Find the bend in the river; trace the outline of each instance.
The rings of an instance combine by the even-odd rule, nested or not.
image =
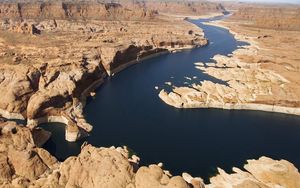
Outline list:
[[[177,109],[167,105],[158,97],[158,91],[154,87],[165,88],[170,87],[164,82],[171,82],[177,86],[187,85],[207,79],[217,82],[221,82],[203,73],[194,67],[194,62],[209,62],[212,57],[217,54],[228,55],[245,43],[237,41],[226,29],[202,24],[201,22],[210,20],[192,20],[191,22],[201,27],[210,42],[208,46],[178,53],[164,55],[146,60],[137,65],[130,67],[107,80],[97,91],[96,98],[88,101],[85,111],[88,122],[92,124],[94,128],[90,136],[76,143],[69,143],[64,140],[64,125],[57,123],[46,124],[42,126],[53,132],[53,136],[44,147],[61,160],[69,156],[78,154],[83,140],[95,146],[114,146],[126,145],[134,151],[141,159],[142,165],[163,162],[164,168],[170,170],[175,175],[186,171],[195,176],[206,178],[215,173],[216,167],[220,167],[229,170],[234,166],[242,167],[246,159],[259,157],[265,155],[276,159],[283,158],[289,160],[300,168],[300,150],[293,143],[300,143],[300,117],[290,115],[252,111],[235,111],[211,109]],[[196,79],[189,80],[184,77],[193,77]]]

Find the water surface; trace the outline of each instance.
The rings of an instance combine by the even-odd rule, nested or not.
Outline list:
[[[87,121],[93,125],[94,129],[89,137],[76,143],[69,143],[64,140],[64,125],[59,123],[50,123],[42,126],[53,132],[53,136],[44,147],[61,160],[69,156],[78,154],[83,140],[95,146],[128,146],[140,156],[142,165],[163,162],[164,168],[170,170],[172,174],[176,175],[186,171],[195,176],[206,178],[216,173],[216,167],[221,167],[228,171],[234,166],[242,167],[246,159],[257,158],[264,155],[277,159],[285,158],[300,168],[300,151],[297,145],[300,141],[300,117],[285,114],[251,111],[235,111],[215,109],[177,109],[167,105],[158,97],[159,90],[155,90],[155,87],[170,89],[164,82],[171,82],[178,86],[188,85],[207,79],[217,82],[224,83],[205,74],[194,68],[194,62],[210,62],[212,57],[216,54],[226,55],[232,53],[238,46],[246,44],[238,41],[226,30],[213,26],[204,25],[200,22],[208,20],[194,20],[193,23],[204,29],[205,35],[211,43],[205,47],[177,53],[164,55],[143,61],[139,64],[130,67],[109,79],[98,89],[95,100],[89,100],[85,110]],[[198,77],[191,81],[183,77]]]

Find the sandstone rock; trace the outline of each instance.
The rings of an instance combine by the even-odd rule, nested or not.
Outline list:
[[[26,34],[36,35],[41,33],[42,32],[38,29],[36,27],[34,24],[29,24],[25,22],[22,22],[16,25],[11,26],[10,31],[19,33]]]
[[[216,188],[227,187],[246,188],[270,188],[270,187],[256,180],[251,174],[247,173],[235,168],[234,171],[236,172],[232,174],[227,174],[226,172],[221,169],[218,169],[218,175],[210,179],[210,184],[205,187],[210,188]]]
[[[51,156],[48,152],[41,148],[36,148],[35,142],[35,138],[39,138],[38,133],[41,133],[41,131],[33,131],[25,127],[20,126],[13,122],[8,121],[0,123],[1,130],[0,143],[0,163],[1,167],[0,174],[0,184],[6,184],[10,182],[16,185],[20,182],[22,184],[18,186],[26,186],[27,183],[35,180],[45,173],[46,173],[49,168],[56,168],[57,162],[55,158]],[[18,178],[15,176],[20,176],[23,178]],[[35,136],[32,136],[33,132],[34,132]]]
[[[132,182],[133,170],[127,159],[120,153],[112,149],[98,149],[91,146],[87,144],[82,150],[78,157],[73,157],[68,159],[62,164],[60,174],[61,172],[60,184],[64,184],[67,187],[97,187],[101,185],[101,187],[125,187]]]
[[[185,16],[197,16],[214,13],[223,13],[225,10],[223,6],[220,4],[211,2],[183,1],[168,1],[162,0],[164,1],[145,1],[145,6],[149,9],[157,10],[159,13],[164,14],[178,15]]]
[[[216,63],[206,63],[207,67],[202,66],[202,64],[197,63],[196,68],[207,74],[216,78],[224,82],[225,83],[215,83],[211,81],[205,80],[198,84],[193,84],[192,87],[175,87],[172,92],[168,93],[163,90],[159,93],[159,97],[168,104],[178,108],[212,108],[235,109],[258,110],[285,113],[299,115],[300,113],[299,102],[299,92],[296,88],[292,90],[286,88],[290,87],[294,88],[294,86],[290,80],[270,69],[261,68],[258,64],[243,61],[243,57],[253,55],[260,53],[255,45],[250,47],[236,50],[233,56],[229,57],[220,55],[213,56]],[[300,77],[296,77],[291,78],[297,82]]]
[[[156,165],[151,165],[148,167],[140,167],[135,176],[135,187],[138,188],[157,188],[161,187],[170,188],[188,188],[188,184],[184,181],[182,177],[177,176],[170,178],[166,175],[160,167]]]
[[[0,173],[0,182],[6,181],[10,181],[12,179],[13,171],[8,163],[8,158],[4,154],[0,153],[0,164],[1,168]]]
[[[33,129],[32,132],[32,137],[34,142],[36,146],[41,147],[48,141],[51,136],[51,132],[49,132],[43,129],[39,128],[35,129]]]
[[[52,156],[49,152],[43,149],[39,148],[35,148],[34,150],[39,156],[43,162],[45,164],[46,164],[49,169],[54,169],[58,166],[58,162],[56,158]]]
[[[115,188],[122,187],[131,188],[192,188],[221,188],[225,187],[248,188],[268,188],[282,186],[289,188],[299,188],[300,175],[297,169],[290,162],[283,160],[277,161],[266,157],[262,157],[257,160],[248,160],[244,168],[249,172],[243,171],[237,168],[233,168],[234,174],[227,174],[223,169],[218,169],[219,174],[210,179],[210,184],[204,185],[202,179],[193,177],[187,173],[183,173],[182,176],[172,176],[168,171],[161,168],[162,164],[138,167],[137,163],[140,159],[136,156],[129,157],[129,153],[126,147],[97,148],[85,143],[82,147],[81,153],[77,156],[70,157],[63,162],[59,162],[45,150],[36,146],[32,135],[33,131],[26,127],[22,127],[10,122],[2,122],[0,125],[2,132],[0,139],[0,186],[3,187],[92,187]],[[35,134],[41,133],[36,131]],[[133,168],[137,168],[136,172]]]
[[[206,45],[207,41],[204,37],[202,30],[193,24],[180,20],[162,18],[157,16],[157,12],[146,8],[142,3],[132,3],[120,2],[123,4],[111,3],[85,2],[40,2],[36,3],[30,2],[11,3],[5,2],[0,3],[1,36],[0,41],[0,61],[3,62],[0,67],[0,115],[7,118],[27,119],[27,126],[32,129],[37,127],[40,123],[58,121],[66,124],[66,139],[74,142],[92,130],[92,126],[86,122],[83,113],[86,97],[104,82],[105,77],[113,74],[145,58],[150,56],[175,50],[190,48]],[[34,37],[13,32],[8,32],[8,30],[24,33],[35,33],[35,29],[40,30],[41,34]],[[21,17],[23,22],[18,22]],[[178,26],[174,30],[174,25]]]
[[[244,7],[240,7],[234,14],[231,19],[234,20],[247,20],[247,22],[253,24],[257,27],[272,29],[289,30],[299,30],[300,28],[300,8],[296,6],[297,7],[288,6],[284,7],[276,5],[271,6],[267,6],[261,5],[259,6],[247,5]],[[263,36],[267,36],[269,35],[265,35]],[[265,38],[267,37],[262,37]]]
[[[21,2],[17,3],[13,2],[5,2],[0,4],[0,18],[10,18],[17,19],[21,18],[26,19],[86,19],[105,19],[103,20],[120,18],[125,19],[148,19],[152,17],[156,12],[150,10],[148,11],[144,9],[140,8],[135,11],[131,11],[119,4],[115,3],[99,3],[95,1],[93,2],[66,2],[62,1],[52,2],[38,2],[31,1],[27,2]]]
[[[19,151],[13,149],[9,149],[8,154],[8,156],[14,168],[16,175],[22,176],[28,179],[32,180],[36,179],[41,175],[48,169],[46,165],[43,162],[37,153],[31,150]]]
[[[293,164],[285,160],[276,161],[266,157],[262,157],[258,159],[260,160],[247,160],[248,164],[245,165],[245,169],[253,175],[256,179],[270,187],[283,186],[283,187],[294,188],[300,187],[300,175],[298,171]]]
[[[299,186],[300,175],[298,171],[292,164],[287,161],[283,160],[277,161],[266,157],[262,157],[257,160],[247,160],[248,164],[245,165],[245,169],[249,172],[245,172],[237,168],[233,168],[234,174],[228,174],[224,171],[222,169],[218,169],[219,173],[220,174],[210,179],[211,184],[207,185],[208,188],[216,188],[229,186],[234,187],[240,188],[251,187],[271,188],[276,187],[282,187],[293,188]]]
[[[39,78],[39,74],[38,70],[34,68],[29,66],[19,65],[2,65],[0,69],[0,87],[5,89],[0,89],[0,94],[2,99],[0,103],[0,108],[5,110],[11,113],[18,113],[23,114],[26,110],[27,102],[30,97],[37,89],[37,82]],[[6,113],[1,115],[8,118],[15,118],[12,116],[6,116]]]

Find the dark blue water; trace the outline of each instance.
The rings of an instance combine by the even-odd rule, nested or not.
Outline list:
[[[53,123],[42,126],[54,133],[52,138],[44,147],[61,160],[69,156],[78,154],[83,141],[87,141],[95,146],[119,146],[126,145],[134,151],[141,157],[143,165],[154,163],[163,162],[166,168],[176,175],[186,171],[195,176],[208,177],[215,174],[217,166],[229,170],[234,166],[240,167],[244,164],[246,159],[257,158],[263,155],[278,159],[284,158],[292,162],[300,168],[300,151],[297,146],[300,142],[300,117],[275,113],[251,111],[236,111],[212,109],[177,109],[167,105],[158,98],[159,90],[155,90],[155,86],[162,88],[169,88],[164,84],[167,80],[178,86],[188,85],[201,80],[207,79],[222,83],[222,82],[202,73],[194,67],[194,62],[208,62],[216,54],[229,54],[244,43],[236,41],[226,29],[201,24],[201,20],[191,21],[204,29],[206,37],[211,41],[208,46],[178,53],[164,55],[150,59],[126,69],[106,81],[97,91],[96,99],[88,101],[85,111],[88,122],[92,124],[94,128],[90,136],[84,140],[74,143],[68,143],[64,141],[64,124]],[[191,81],[184,79],[185,76],[192,77],[197,75],[197,79]]]

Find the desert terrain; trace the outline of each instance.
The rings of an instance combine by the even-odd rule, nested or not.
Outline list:
[[[204,183],[201,177],[193,177],[187,173],[174,177],[164,168],[162,163],[139,167],[139,157],[133,154],[125,147],[97,148],[86,143],[82,145],[81,152],[78,156],[70,157],[64,161],[59,161],[41,146],[50,138],[51,133],[37,127],[44,122],[62,122],[66,124],[66,141],[74,142],[92,131],[93,126],[86,122],[83,111],[87,97],[95,95],[94,90],[108,78],[113,76],[130,65],[138,63],[143,59],[156,55],[204,46],[209,43],[200,28],[173,15],[205,16],[220,15],[226,10],[220,3],[202,2],[158,2],[154,1],[144,2],[120,1],[120,3],[59,1],[55,2],[4,2],[0,2],[0,121],[0,187],[54,187],[153,188],[192,188],[257,187],[270,188],[277,187],[296,188],[300,187],[300,175],[297,168],[287,160],[276,160],[266,157],[262,157],[256,160],[248,160],[243,169],[233,168],[233,173],[229,174],[218,168],[218,174],[210,179],[210,183]],[[247,41],[250,45],[235,51],[232,56],[215,56],[215,63],[208,66],[200,62],[195,65],[198,70],[227,82],[228,86],[205,81],[191,87],[176,86],[171,93],[160,91],[160,96],[166,103],[179,108],[217,107],[224,108],[266,110],[300,115],[299,58],[299,10],[294,8],[290,9],[282,8],[278,12],[287,11],[281,19],[269,17],[276,8],[254,7],[249,13],[242,7],[228,20],[212,24],[228,28],[239,39]],[[26,125],[17,124],[13,119],[20,119],[28,121]],[[283,22],[286,17],[293,18],[290,23]],[[265,16],[272,20],[259,20]]]
[[[36,127],[40,122],[56,121],[68,124],[66,140],[74,141],[84,132],[90,132],[92,128],[84,119],[82,112],[86,97],[109,76],[142,59],[151,55],[202,46],[207,44],[202,31],[197,27],[181,20],[171,20],[161,19],[154,10],[147,10],[139,4],[127,4],[123,5],[103,3],[37,3],[2,3],[0,17],[2,18],[0,43],[1,53],[0,57],[1,63],[1,90],[2,99],[0,103],[0,113],[4,118],[27,119],[29,127]]]
[[[214,83],[208,80],[204,80],[198,84],[194,84],[190,87],[181,87],[175,86],[172,92],[168,93],[163,90],[160,92],[160,96],[166,103],[179,108],[211,108],[236,109],[259,110],[291,114],[300,115],[300,90],[299,83],[300,79],[299,75],[299,45],[300,21],[299,17],[300,13],[298,7],[267,7],[249,5],[250,7],[243,7],[234,12],[232,16],[224,21],[207,23],[227,28],[234,34],[237,39],[248,42],[248,45],[236,50],[229,56],[215,55],[211,62],[196,62],[195,67],[204,73],[226,82],[227,84]]]

